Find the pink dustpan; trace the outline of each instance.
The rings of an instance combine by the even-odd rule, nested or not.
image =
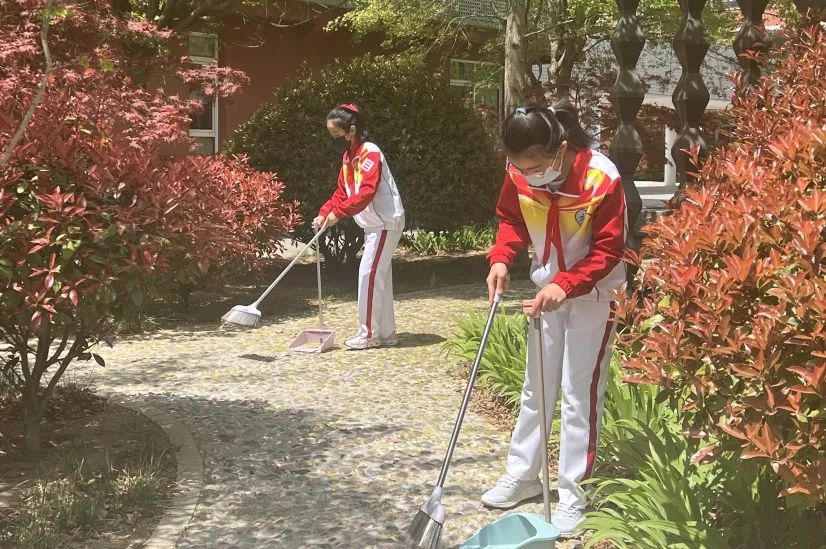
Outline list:
[[[335,337],[335,332],[331,330],[321,329],[305,329],[288,346],[288,351],[309,352],[320,353],[334,347]]]
[[[316,255],[318,290],[319,318],[319,328],[305,329],[289,344],[288,349],[290,351],[320,353],[332,348],[335,343],[335,331],[324,328],[322,291],[321,288],[321,274],[319,245],[316,241]]]

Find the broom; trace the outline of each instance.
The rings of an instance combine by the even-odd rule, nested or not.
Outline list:
[[[446,516],[446,511],[441,501],[448,469],[455,448],[458,441],[459,434],[470,399],[475,379],[477,375],[488,339],[501,298],[501,294],[497,291],[491,304],[486,324],[482,334],[477,354],[470,373],[466,389],[437,482],[429,498],[421,507],[407,531],[408,539],[414,547],[424,549],[438,549],[442,531]]]
[[[326,219],[322,226],[310,241],[296,256],[291,262],[271,284],[255,302],[246,306],[242,305],[238,305],[234,307],[220,319],[225,323],[246,327],[257,327],[261,317],[261,311],[257,308],[260,304],[304,254],[308,251],[324,232],[327,227]]]

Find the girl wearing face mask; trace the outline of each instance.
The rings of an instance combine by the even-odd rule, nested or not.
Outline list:
[[[496,242],[488,256],[491,267],[487,281],[490,295],[508,290],[510,267],[516,256],[531,243],[533,254],[530,276],[539,290],[534,298],[523,302],[524,312],[532,317],[541,316],[548,415],[552,415],[560,389],[562,394],[561,441],[558,468],[559,502],[552,521],[566,537],[575,534],[581,521],[586,498],[577,484],[592,475],[615,326],[614,313],[616,294],[624,285],[627,276],[623,260],[627,228],[624,197],[619,172],[607,157],[590,148],[594,143],[579,124],[575,108],[566,101],[549,108],[519,108],[503,122],[502,139],[509,161],[497,208],[499,226]],[[512,436],[505,473],[496,486],[483,495],[482,502],[491,507],[508,508],[540,494],[541,452],[538,379],[534,379],[534,345],[530,342],[519,416]],[[550,427],[552,417],[545,420]]]
[[[354,104],[341,104],[327,115],[327,128],[337,149],[343,155],[337,188],[331,198],[323,205],[314,221],[315,227],[319,227],[326,221],[329,227],[346,217],[352,217],[365,232],[365,245],[360,265],[358,295],[360,328],[356,334],[344,342],[349,348],[359,350],[382,346],[398,345],[394,314],[391,259],[400,239],[405,223],[405,215],[398,189],[382,152],[374,143],[369,142],[361,110]]]

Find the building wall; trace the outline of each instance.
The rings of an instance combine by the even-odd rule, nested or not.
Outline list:
[[[326,31],[325,26],[344,11],[338,8],[288,0],[268,4],[268,8],[252,8],[236,16],[225,18],[217,29],[194,29],[193,33],[218,41],[217,60],[221,66],[242,70],[250,79],[250,83],[232,98],[218,100],[217,109],[209,108],[193,127],[191,135],[199,140],[199,150],[203,155],[219,150],[240,124],[244,123],[256,110],[271,99],[275,90],[287,80],[300,74],[303,66],[314,69],[345,61],[366,54],[390,54],[395,53],[382,47],[380,35],[369,36],[357,43],[347,31]],[[433,70],[444,69],[445,79],[461,93],[478,101],[494,98],[501,105],[501,82],[480,84],[454,75],[456,63],[450,63],[451,59],[471,60],[463,67],[478,66],[473,60],[480,57],[478,45],[489,39],[494,29],[482,26],[475,26],[467,29],[472,44],[456,47],[454,51],[433,50],[427,60]],[[181,55],[192,54],[191,37],[182,40]],[[210,58],[206,57],[195,62],[209,62]],[[174,89],[180,93],[186,93],[184,89]],[[501,73],[501,67],[493,67]]]
[[[250,77],[250,83],[234,97],[219,103],[219,146],[232,135],[233,131],[263,104],[270,100],[275,90],[287,79],[300,73],[302,64],[314,69],[371,52],[381,52],[379,37],[371,37],[358,44],[354,43],[347,32],[326,32],[323,28],[330,16],[288,28],[244,25],[241,21],[228,21],[219,33],[220,51],[219,64],[244,71]]]

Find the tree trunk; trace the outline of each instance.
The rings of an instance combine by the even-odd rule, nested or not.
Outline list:
[[[554,98],[559,99],[569,98],[571,94],[573,67],[580,57],[585,43],[585,38],[575,36],[576,30],[571,28],[570,22],[573,17],[570,11],[567,0],[548,0],[549,27],[547,36],[550,59],[548,74]]]
[[[566,38],[560,41],[559,57],[554,64],[555,72],[553,76],[553,81],[555,84],[555,97],[559,99],[565,99],[570,97],[572,85],[572,75],[575,63],[578,61],[584,46],[584,39],[574,38]]]
[[[525,37],[527,30],[526,0],[509,0],[505,37],[505,92],[504,104],[506,116],[524,103],[528,69],[527,54],[527,45]]]
[[[24,401],[25,409],[24,413],[25,441],[25,455],[27,459],[36,460],[40,458],[41,442],[41,418],[40,399],[35,388],[26,387],[24,393]]]

